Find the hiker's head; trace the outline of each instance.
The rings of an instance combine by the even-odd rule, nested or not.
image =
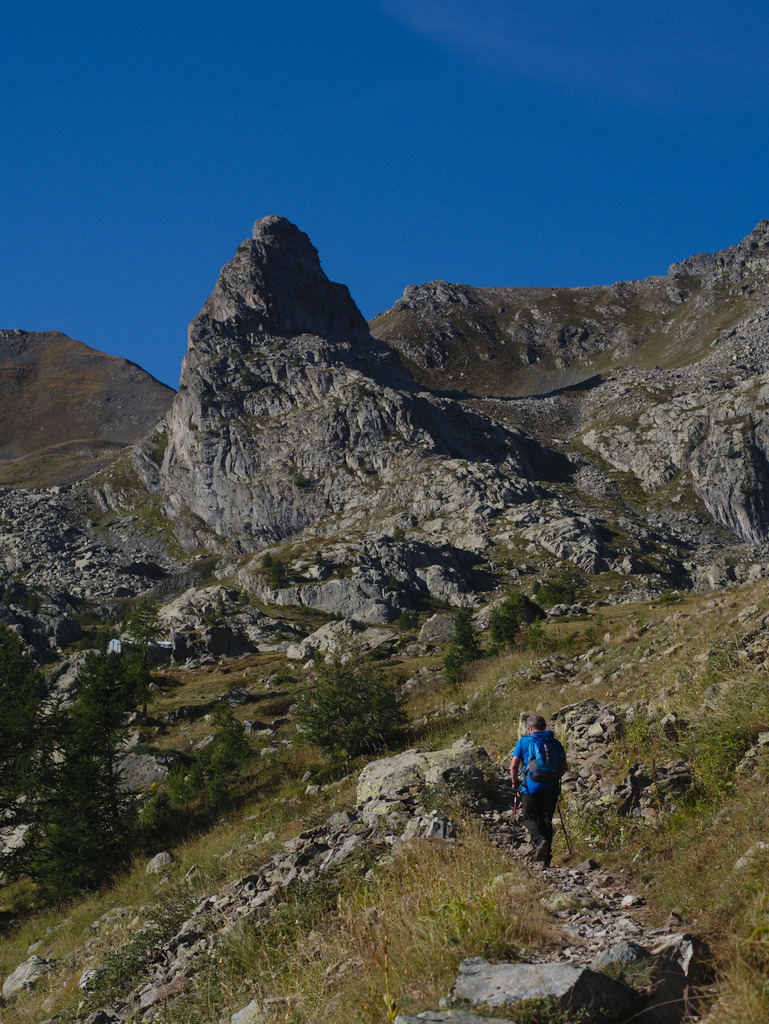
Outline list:
[[[546,728],[546,721],[541,715],[529,715],[526,720],[526,726],[529,731],[544,731]]]

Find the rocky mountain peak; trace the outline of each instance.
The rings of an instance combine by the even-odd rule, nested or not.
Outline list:
[[[404,290],[402,297],[396,304],[396,308],[410,309],[422,306],[432,308],[441,304],[459,304],[466,307],[473,304],[473,300],[464,286],[447,282],[442,280],[436,280],[419,285],[408,285]]]
[[[327,279],[310,238],[284,218],[268,217],[256,222],[253,235],[222,270],[217,287],[192,325],[180,390],[169,416],[168,442],[158,483],[166,511],[186,549],[213,543],[227,550],[252,551],[327,522],[334,532],[393,528],[414,497],[414,477],[448,478],[439,500],[443,508],[452,496],[460,510],[474,509],[477,475],[481,494],[528,492],[529,458],[519,450],[519,438],[486,417],[464,409],[449,398],[421,394],[388,345],[373,337],[346,288]],[[471,515],[463,510],[458,532],[466,533]],[[473,464],[465,480],[465,460]]]
[[[712,284],[716,279],[725,279],[732,283],[742,281],[744,277],[753,274],[765,274],[769,269],[769,220],[764,219],[758,222],[752,232],[736,245],[718,251],[713,254],[705,253],[698,253],[682,261],[672,264],[669,269],[669,277],[676,278],[689,275],[701,277],[704,285]]]
[[[214,291],[190,326],[189,338],[190,354],[205,358],[222,350],[221,337],[227,337],[226,347],[231,350],[233,342],[242,353],[262,345],[262,336],[287,337],[309,334],[331,339],[368,333],[368,327],[345,285],[330,281],[322,269],[317,251],[307,235],[285,218],[272,215],[258,220],[254,225],[252,237],[241,244],[232,260],[223,267]]]

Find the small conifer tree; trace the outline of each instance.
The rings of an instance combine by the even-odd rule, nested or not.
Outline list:
[[[152,649],[165,633],[159,620],[157,604],[149,599],[143,599],[134,606],[128,616],[125,627],[125,634],[131,645],[126,652],[127,669],[134,691],[134,702],[142,704],[142,711],[146,715],[151,681]]]
[[[496,607],[491,610],[489,621],[489,631],[492,642],[491,652],[496,654],[501,652],[504,648],[513,646],[521,632],[522,627],[526,621],[526,599],[523,594],[516,592],[509,595]]]
[[[482,652],[478,643],[473,624],[470,610],[466,607],[461,607],[455,618],[453,637],[449,648],[444,658],[444,669],[447,683],[451,686],[457,685],[461,678],[465,665],[482,657]]]
[[[317,678],[300,699],[298,717],[309,739],[328,754],[354,757],[382,746],[394,737],[406,719],[403,699],[398,682],[356,650],[344,656],[338,653],[330,662],[319,665]]]

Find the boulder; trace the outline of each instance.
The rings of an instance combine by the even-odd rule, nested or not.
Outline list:
[[[361,772],[358,783],[357,798],[360,812],[365,820],[372,822],[396,809],[410,795],[416,798],[425,787],[444,787],[455,793],[477,797],[485,793],[486,781],[483,769],[490,761],[486,750],[462,739],[446,749],[438,751],[409,750],[395,756],[370,763]]]
[[[364,652],[371,651],[395,640],[395,634],[389,629],[371,627],[364,629],[351,619],[343,619],[326,623],[299,643],[291,644],[286,651],[288,659],[305,661],[318,652],[322,654],[334,654],[342,652],[349,646]]]
[[[2,987],[2,995],[4,999],[12,999],[21,993],[32,990],[42,978],[49,976],[55,971],[55,962],[43,959],[35,954],[26,961],[16,968],[5,980]]]
[[[204,627],[200,631],[200,647],[207,653],[215,658],[222,657],[237,657],[253,652],[254,648],[248,639],[239,631],[227,625],[213,625]]]
[[[436,613],[426,620],[419,633],[418,642],[437,646],[451,642],[453,637],[455,622],[454,617],[446,614]]]
[[[381,581],[362,578],[334,580],[325,583],[300,586],[293,586],[278,590],[259,586],[253,591],[259,599],[280,606],[302,606],[371,624],[384,625],[394,620],[400,614],[401,608],[393,594],[384,592]]]
[[[536,526],[522,531],[524,537],[543,549],[553,554],[560,560],[568,560],[591,574],[600,571],[603,552],[603,547],[596,524],[586,516],[565,516],[537,524]]]
[[[147,874],[160,874],[169,866],[173,863],[175,859],[172,853],[168,851],[162,851],[154,856],[147,864],[145,870]]]
[[[119,787],[121,791],[130,793],[139,792],[161,782],[165,781],[173,768],[179,763],[179,755],[169,754],[137,754],[128,752],[122,755],[117,760],[117,769],[120,775]]]
[[[230,1018],[231,1024],[264,1024],[266,1019],[262,1009],[261,1003],[256,1000],[252,1000],[242,1009],[232,1014]]]
[[[525,1000],[552,998],[564,1007],[587,1014],[589,1021],[599,1022],[607,1012],[610,1018],[620,1018],[633,1007],[635,996],[631,988],[592,970],[559,963],[519,964],[504,963],[493,965],[483,958],[475,957],[462,962],[453,991],[453,997],[458,1000],[464,1000],[475,1006],[494,1008],[514,1005]]]
[[[650,951],[654,954],[674,960],[680,967],[684,974],[688,983],[696,986],[710,983],[712,979],[712,955],[708,945],[701,937],[688,933],[682,932],[665,937]]]

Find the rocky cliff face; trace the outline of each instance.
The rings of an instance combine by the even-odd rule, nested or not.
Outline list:
[[[170,527],[187,553],[206,551],[225,556],[216,573],[273,606],[300,606],[380,624],[431,599],[455,605],[559,571],[565,561],[628,600],[672,586],[715,585],[769,574],[769,222],[763,222],[739,246],[672,264],[668,275],[603,287],[572,289],[477,288],[441,282],[407,288],[402,299],[368,327],[345,287],[328,280],[308,236],[281,217],[266,217],[221,272],[216,288],[190,327],[181,385],[164,424],[81,490],[44,494],[0,492],[6,525],[0,570],[81,596],[108,598],[111,586],[130,595],[154,587],[152,572],[170,589],[181,562],[169,555]],[[120,402],[76,403],[72,422],[87,408],[115,408],[114,429],[126,430],[133,419],[118,412],[134,394],[129,386]],[[71,346],[61,341],[43,348],[66,366]],[[273,576],[262,567],[265,554],[281,560],[286,574]],[[5,345],[28,355],[33,342],[13,334]],[[35,522],[44,511],[47,541],[42,549]]]
[[[708,518],[744,542],[764,544],[769,534],[766,373],[769,369],[769,222],[763,221],[738,245],[711,255],[702,253],[670,266],[668,275],[604,288],[550,289],[482,289],[439,283],[407,288],[401,301],[371,324],[375,334],[390,343],[423,384],[462,386],[469,395],[496,397],[481,406],[511,426],[521,427],[549,445],[557,435],[564,453],[575,465],[586,448],[602,461],[591,460],[591,484],[595,494],[596,472],[605,475],[632,474],[646,493],[658,496],[661,505],[685,502],[691,513]],[[676,517],[669,508],[661,510],[670,526]]]
[[[169,442],[159,479],[167,511],[187,548],[210,543],[222,549],[254,550],[307,529],[334,533],[392,528],[402,514],[411,514],[414,500],[434,490],[433,500],[453,508],[452,532],[467,532],[474,517],[495,503],[511,504],[533,497],[531,455],[523,436],[448,399],[420,392],[387,345],[373,337],[345,287],[329,281],[307,236],[283,218],[269,217],[257,222],[252,236],[223,269],[214,292],[191,325],[179,392],[169,416]]]

